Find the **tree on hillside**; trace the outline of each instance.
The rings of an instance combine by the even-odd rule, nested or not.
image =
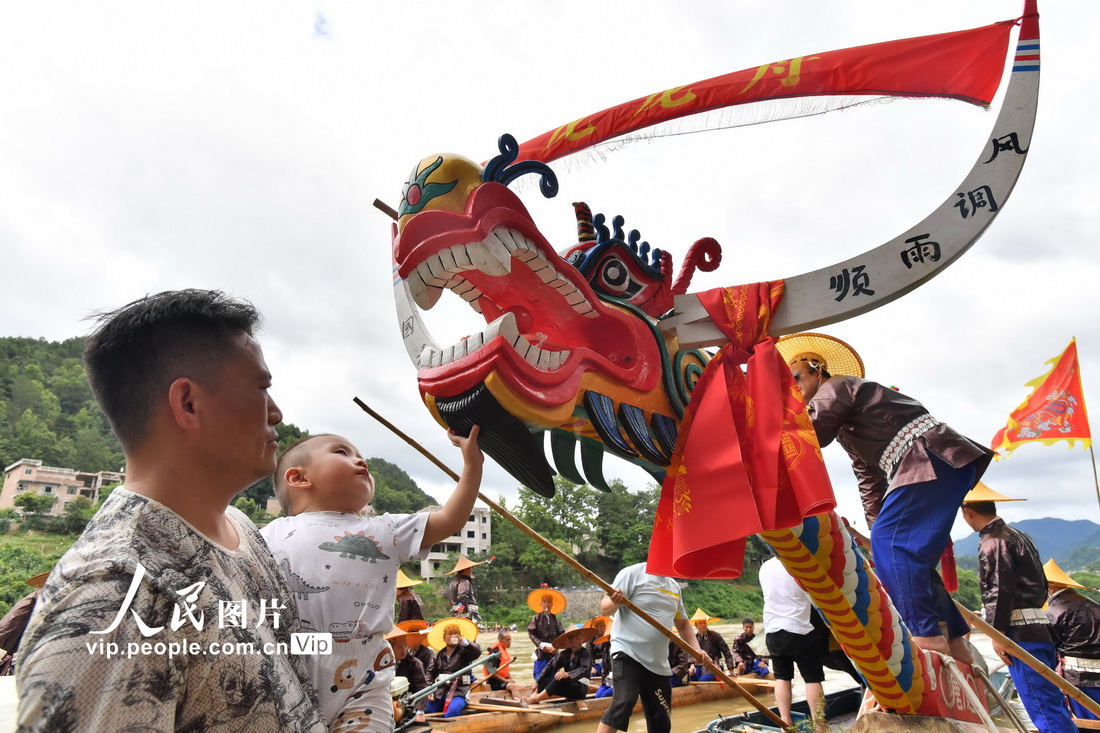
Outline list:
[[[78,496],[67,503],[64,514],[57,521],[57,529],[70,534],[78,534],[82,532],[96,512],[97,507],[90,499],[84,496]]]
[[[261,509],[265,508],[268,500],[274,497],[274,485],[272,476],[267,476],[245,490],[240,496],[252,500]],[[304,431],[293,424],[284,422],[276,425],[276,430],[278,437],[277,455],[281,456],[289,446],[301,439],[310,435],[309,431]]]
[[[25,516],[39,517],[48,513],[52,508],[58,499],[57,494],[38,494],[28,491],[15,497],[13,504],[21,509]]]
[[[381,458],[373,457],[368,461],[376,486],[375,497],[371,503],[377,513],[414,513],[428,506],[438,504],[435,498],[425,493],[407,473],[397,466]]]

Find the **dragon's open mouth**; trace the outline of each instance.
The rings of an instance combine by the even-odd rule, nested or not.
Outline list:
[[[496,371],[514,392],[532,405],[559,407],[573,403],[582,374],[593,370],[624,384],[641,385],[656,379],[659,371],[642,369],[653,341],[643,321],[600,299],[584,276],[555,252],[534,224],[521,201],[503,185],[487,182],[471,193],[464,212],[437,210],[423,212],[411,219],[394,242],[395,286],[405,292],[408,314],[402,315],[405,344],[417,369],[423,393],[451,397],[467,391]],[[432,309],[446,289],[459,296],[484,318],[488,326],[447,346],[438,346],[415,311]]]

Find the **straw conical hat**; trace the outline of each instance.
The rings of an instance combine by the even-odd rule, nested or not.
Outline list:
[[[598,616],[585,622],[584,628],[596,628],[596,623],[602,621],[604,625],[604,634],[594,639],[594,643],[600,644],[605,643],[610,640],[610,631],[613,624],[613,619],[608,616]]]
[[[536,613],[542,613],[542,600],[547,596],[552,597],[552,603],[550,612],[555,615],[560,613],[567,607],[567,601],[563,594],[556,590],[548,588],[540,588],[533,591],[528,595],[527,600],[528,606]]]
[[[405,638],[410,648],[414,648],[413,643],[415,636],[416,645],[419,646],[421,635],[420,631],[409,632],[396,626],[384,636],[385,640],[390,641],[400,637]]]
[[[849,345],[839,339],[823,334],[805,332],[781,337],[776,342],[776,348],[788,365],[797,356],[806,353],[817,354],[824,362],[825,370],[834,376],[853,376],[862,378],[865,374],[863,362],[856,351]]]
[[[713,623],[717,623],[721,621],[721,619],[716,617],[712,617],[697,606],[697,610],[690,620],[693,623],[700,621],[704,621],[709,624]]]
[[[411,587],[423,583],[423,580],[414,580],[408,577],[400,568],[398,571],[398,576],[395,588],[400,589]]]
[[[448,575],[453,574],[465,569],[474,567],[478,565],[483,564],[488,561],[472,562],[463,555],[461,555],[457,562],[455,568],[444,575]]]
[[[457,626],[460,634],[469,641],[477,641],[478,629],[475,623],[469,619],[458,617],[451,617],[436,622],[427,633],[427,644],[437,651],[441,650],[446,647],[445,632],[450,626]]]
[[[1043,567],[1047,582],[1074,588],[1087,589],[1089,588],[1081,584],[1074,580],[1059,567],[1052,557]]]
[[[553,640],[553,646],[559,650],[568,648],[572,639],[579,639],[583,643],[595,638],[599,635],[599,631],[591,627],[574,627]]]
[[[428,623],[420,619],[411,619],[395,624],[398,628],[410,634],[408,641],[411,648],[416,648],[422,643],[428,627]],[[411,634],[415,634],[419,638],[413,639]]]
[[[993,490],[983,483],[979,481],[964,497],[962,504],[987,501],[994,502],[1019,501],[1026,501],[1026,499],[1018,499],[1008,497]]]
[[[47,572],[31,577],[25,581],[27,585],[37,588],[42,588],[51,572]]]

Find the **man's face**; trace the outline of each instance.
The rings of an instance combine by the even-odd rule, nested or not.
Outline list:
[[[500,638],[499,642],[500,646],[505,649],[509,649],[511,644],[512,638],[510,634],[504,636]]]
[[[549,595],[545,595],[541,600],[542,613],[550,614],[553,604],[553,597]]]
[[[367,464],[358,451],[349,441],[339,436],[321,436],[307,443],[310,450],[308,464],[301,469],[305,478],[313,483],[313,489],[323,506],[340,507],[342,511],[355,514],[362,510],[373,499],[375,484]]]
[[[407,656],[408,648],[405,637],[396,637],[390,641],[390,643],[394,653],[395,660],[399,662],[403,660]]]
[[[743,623],[743,630],[745,634],[750,635],[754,635],[754,623],[750,622]]]
[[[706,634],[708,630],[708,626],[707,621],[703,620],[695,621],[694,624],[696,629],[699,634]]]
[[[798,354],[791,362],[792,375],[803,396],[804,401],[808,402],[813,398],[824,379],[820,369],[812,370],[810,360],[821,361],[815,354]]]
[[[271,377],[258,342],[242,332],[233,339],[235,345],[207,383],[197,385],[196,394],[204,396],[203,444],[207,452],[207,470],[218,472],[226,480],[232,480],[243,489],[265,476],[272,474],[275,468],[278,436],[274,427],[282,420],[282,413],[270,395]]]
[[[448,647],[455,647],[459,645],[463,638],[461,633],[457,626],[450,626],[444,630],[444,635],[446,643]]]

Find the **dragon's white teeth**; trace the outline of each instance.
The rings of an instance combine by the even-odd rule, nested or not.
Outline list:
[[[444,287],[448,278],[440,260],[439,254],[435,254],[428,257],[417,266],[417,271],[428,285],[439,287]]]
[[[427,284],[418,269],[410,273],[407,280],[412,297],[417,306],[424,310],[429,310],[437,303],[443,291],[442,287]]]
[[[455,261],[456,267],[459,270],[464,270],[472,267],[472,263],[468,254],[467,254],[465,245],[455,245],[450,248],[451,255]]]
[[[504,277],[511,272],[511,256],[502,243],[491,237],[481,242],[467,245],[466,250],[473,265],[479,270],[491,276]]]

